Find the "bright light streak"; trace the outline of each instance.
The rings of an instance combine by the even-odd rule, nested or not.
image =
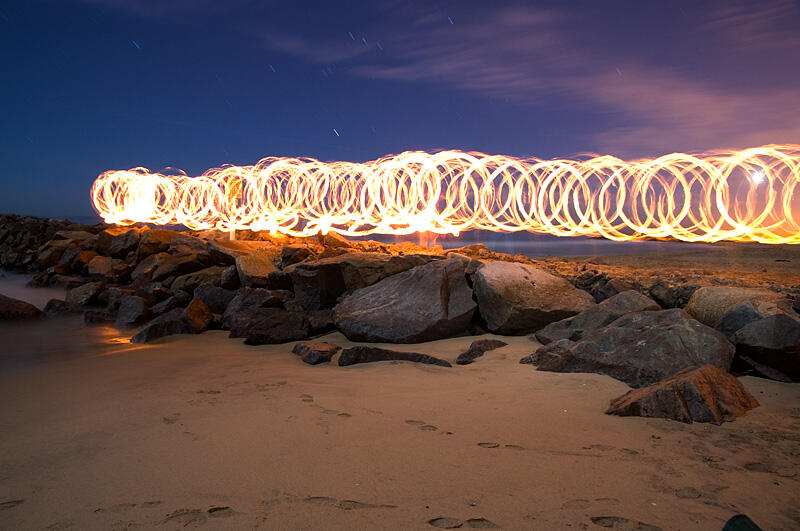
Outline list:
[[[545,160],[449,151],[436,153],[406,152],[366,163],[322,162],[308,158],[266,158],[251,166],[227,166],[211,169],[197,177],[156,173],[142,168],[101,173],[91,190],[93,206],[107,223],[181,224],[196,230],[212,228],[228,232],[236,229],[271,230],[302,237],[329,230],[350,236],[423,232],[456,234],[475,229],[503,232],[526,231],[566,236],[589,235],[630,241],[649,237],[708,242],[726,240],[800,244],[800,145],[770,145],[738,151],[720,151],[695,155],[676,153],[653,159],[625,161],[612,156],[594,156],[580,160]]]

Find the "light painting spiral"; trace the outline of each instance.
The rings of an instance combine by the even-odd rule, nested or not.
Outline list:
[[[521,158],[462,151],[406,152],[363,163],[323,162],[314,159],[268,157],[251,166],[227,166],[211,169],[196,177],[151,172],[144,168],[104,172],[95,181],[90,192],[94,207],[107,223],[181,224],[193,230],[214,229],[231,232],[238,229],[267,230],[301,237],[332,230],[347,236],[425,232],[457,234],[476,229],[502,232],[527,231],[565,236],[588,235],[617,240],[659,238],[708,242],[726,240],[800,244],[800,145],[769,145],[750,149],[693,154],[675,153],[652,159],[625,161],[612,156],[592,156],[581,160]]]

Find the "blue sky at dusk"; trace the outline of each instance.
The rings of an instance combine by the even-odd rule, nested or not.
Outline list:
[[[89,188],[96,175],[108,169],[177,167],[192,175],[225,163],[250,164],[265,156],[309,156],[325,160],[364,161],[407,150],[458,149],[547,158],[594,152],[633,158],[673,152],[745,147],[771,143],[800,143],[800,4],[797,0],[650,2],[402,2],[278,2],[243,0],[32,0],[0,2],[0,111],[0,211],[51,216],[90,216]]]

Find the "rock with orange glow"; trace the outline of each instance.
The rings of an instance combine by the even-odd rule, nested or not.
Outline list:
[[[334,309],[337,328],[353,341],[404,343],[415,343],[455,336],[466,332],[476,309],[471,290],[466,282],[464,261],[455,258],[430,262],[389,277],[369,286],[357,290],[343,299]]]
[[[528,265],[510,262],[490,261],[479,267],[474,276],[474,288],[480,314],[486,323],[489,330],[498,334],[517,335],[536,331],[551,323],[573,316],[593,306],[595,301],[590,294],[576,288],[569,282],[562,278]]]
[[[758,402],[734,376],[712,365],[706,365],[699,368],[685,370],[667,379],[646,387],[631,391],[613,400],[605,413],[620,416],[632,416],[662,418],[680,421],[685,423],[702,422],[717,424],[734,419],[745,414],[749,410],[759,406]]]
[[[124,258],[130,252],[136,250],[138,245],[142,229],[137,227],[116,228],[112,227],[104,230],[98,234],[97,247],[98,252],[103,255],[119,258]]]

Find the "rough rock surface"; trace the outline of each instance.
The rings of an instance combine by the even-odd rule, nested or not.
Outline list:
[[[0,294],[0,320],[11,320],[30,319],[39,317],[42,312],[32,304]]]
[[[353,341],[412,343],[427,341],[449,337],[466,332],[476,308],[472,293],[465,279],[464,262],[457,259],[447,259],[426,264],[386,278],[370,286],[357,290],[342,300],[335,308],[335,319],[337,328]]]
[[[706,365],[699,368],[683,371],[665,380],[643,388],[631,391],[612,401],[606,413],[621,416],[633,416],[663,418],[689,423],[696,422],[707,422],[717,424],[735,419],[749,410],[759,406],[756,400],[734,376],[712,365]]]
[[[236,314],[232,324],[230,337],[245,337],[245,344],[251,345],[274,344],[300,340],[308,338],[309,332],[308,320],[303,313],[289,311],[279,308],[261,308],[257,309],[243,310]]]
[[[409,361],[419,363],[429,364],[447,367],[451,367],[451,364],[445,360],[439,359],[428,355],[411,352],[402,352],[374,347],[362,346],[348,348],[343,350],[339,357],[338,362],[339,366],[347,366],[360,363],[366,363],[382,361]]]
[[[202,301],[210,308],[213,313],[219,314],[223,314],[232,300],[236,297],[236,292],[208,284],[197,286],[194,291],[194,297]]]
[[[653,300],[636,291],[630,290],[615,295],[588,309],[572,317],[555,322],[548,325],[534,334],[537,340],[544,345],[562,339],[579,340],[607,325],[625,314],[634,312],[659,310],[660,306]]]
[[[176,334],[185,334],[190,332],[189,326],[184,316],[184,310],[179,308],[175,308],[157,317],[151,321],[138,333],[131,338],[131,342],[136,343],[148,343],[163,337]]]
[[[521,364],[529,364],[537,366],[556,359],[565,352],[568,348],[574,344],[574,341],[567,339],[559,339],[539,348],[531,354],[519,360]]]
[[[313,365],[330,362],[333,356],[341,350],[341,346],[325,342],[319,343],[298,343],[293,347],[292,352],[301,357],[302,361],[308,364]]]
[[[249,310],[263,308],[284,308],[284,301],[291,297],[291,293],[278,290],[269,290],[261,288],[245,288],[239,289],[229,303],[224,313],[222,322],[224,328],[233,329],[237,314],[245,310]]]
[[[70,304],[76,306],[84,306],[96,302],[100,292],[104,289],[105,285],[101,280],[96,282],[89,282],[69,290],[66,295],[66,301]]]
[[[119,258],[124,258],[130,252],[136,250],[142,229],[135,227],[129,228],[109,228],[104,230],[98,234],[97,245],[98,252],[103,255]]]
[[[150,255],[168,251],[173,237],[178,233],[173,230],[156,228],[142,231],[139,241],[137,252],[140,260]]]
[[[186,321],[189,331],[193,333],[200,333],[206,330],[209,326],[213,319],[213,314],[209,307],[201,300],[195,297],[184,310],[183,315]]]
[[[697,320],[711,327],[716,327],[721,323],[728,313],[745,303],[750,303],[762,317],[781,312],[794,312],[791,308],[791,301],[782,295],[769,290],[723,286],[703,287],[696,290],[690,299],[686,307],[686,311]]]
[[[474,275],[474,288],[480,314],[485,321],[489,330],[494,333],[511,335],[534,332],[553,322],[572,316],[594,305],[594,298],[588,293],[576,288],[566,280],[528,265],[508,262],[490,261],[482,265]]]
[[[693,285],[675,285],[665,281],[659,281],[650,287],[649,294],[662,308],[668,309],[675,308],[685,308],[693,294],[700,287]]]
[[[558,372],[580,372],[604,374],[622,381],[635,388],[649,385],[674,375],[688,368],[710,364],[726,371],[730,368],[735,348],[721,333],[693,319],[682,309],[636,312],[622,317],[588,337],[572,344],[557,357],[538,366],[538,370]]]
[[[341,295],[376,283],[383,279],[429,262],[430,257],[418,255],[395,256],[383,254],[354,252],[291,265],[284,270],[289,274],[298,302],[307,310],[332,308]]]
[[[778,313],[771,316],[751,322],[738,330],[732,335],[731,339],[736,346],[737,356],[745,363],[753,368],[764,376],[780,381],[800,381],[800,322],[784,313]]]
[[[470,364],[479,357],[483,356],[485,352],[499,348],[508,345],[504,341],[492,339],[484,339],[480,340],[477,340],[471,343],[467,350],[459,355],[456,361],[456,364],[463,365]]]
[[[117,311],[116,326],[123,328],[134,326],[144,321],[148,315],[147,301],[141,297],[133,295],[127,295],[121,297],[119,301],[119,307]]]
[[[257,249],[248,254],[243,254],[236,257],[235,264],[241,285],[247,287],[268,287],[269,273],[278,270],[274,262],[278,252],[274,249]]]
[[[222,266],[212,266],[176,277],[170,287],[173,291],[182,290],[192,294],[199,286],[206,285],[218,286],[221,284],[222,274],[226,268]]]

